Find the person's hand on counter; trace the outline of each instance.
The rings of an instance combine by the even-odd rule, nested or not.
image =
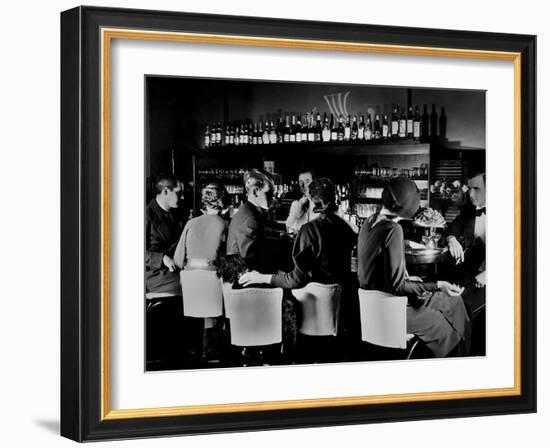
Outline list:
[[[270,284],[272,275],[268,274],[262,274],[257,271],[249,271],[241,275],[238,281],[239,284],[245,287],[255,284]]]

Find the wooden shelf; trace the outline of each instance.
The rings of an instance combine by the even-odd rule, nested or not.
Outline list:
[[[332,157],[355,157],[377,155],[429,155],[431,145],[411,139],[380,140],[315,143],[296,143],[236,146],[223,146],[194,151],[198,156],[211,159],[226,158],[234,158],[279,157],[286,156],[290,157],[294,154],[298,153]]]

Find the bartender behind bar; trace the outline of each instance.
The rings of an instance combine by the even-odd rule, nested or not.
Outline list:
[[[298,181],[300,190],[302,194],[301,198],[292,202],[286,224],[287,231],[290,233],[297,233],[300,229],[302,225],[311,221],[320,215],[314,211],[315,206],[310,197],[309,190],[309,186],[313,180],[314,176],[314,170],[307,168],[302,168],[299,172]]]

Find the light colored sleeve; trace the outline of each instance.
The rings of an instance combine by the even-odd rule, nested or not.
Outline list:
[[[287,229],[296,232],[299,230],[300,226],[299,220],[304,216],[305,212],[301,208],[299,201],[297,200],[292,202],[290,209],[289,214],[286,221],[286,225]]]
[[[185,264],[186,252],[186,245],[187,235],[189,231],[191,219],[185,226],[181,235],[175,251],[173,260],[175,264],[179,269],[183,269]]]

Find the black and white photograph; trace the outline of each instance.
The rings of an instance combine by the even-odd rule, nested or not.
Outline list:
[[[145,371],[156,371],[384,361],[486,356],[486,218],[486,90],[232,79],[149,75],[145,76],[145,139],[144,206],[145,238]]]

